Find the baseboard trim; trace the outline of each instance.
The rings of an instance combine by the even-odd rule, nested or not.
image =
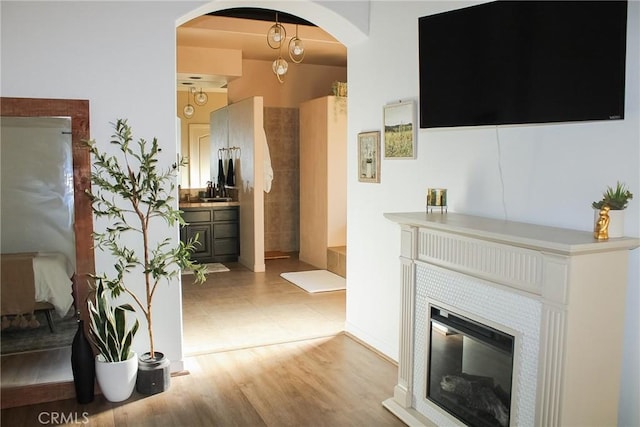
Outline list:
[[[346,331],[342,331],[344,335],[357,342],[368,349],[395,366],[398,367],[398,363],[394,360],[369,344],[352,334]]]

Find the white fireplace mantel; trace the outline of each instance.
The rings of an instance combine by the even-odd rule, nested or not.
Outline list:
[[[623,326],[629,250],[640,246],[640,239],[625,237],[599,241],[589,232],[507,221],[453,213],[385,213],[386,218],[401,225],[401,308],[398,382],[391,397],[382,404],[409,425],[461,424],[424,398],[423,390],[414,390],[414,386],[423,387],[423,349],[415,348],[416,344],[424,346],[422,318],[416,326],[416,305],[425,304],[418,297],[455,306],[457,301],[472,301],[480,296],[490,295],[490,300],[522,301],[535,312],[524,327],[518,313],[504,323],[505,328],[515,328],[520,353],[517,358],[523,366],[515,366],[511,414],[511,425],[567,425],[616,425],[622,354]],[[442,278],[442,283],[429,287],[416,282],[425,276]],[[460,310],[473,316],[473,304],[461,303]],[[481,307],[475,315],[486,318]],[[495,318],[505,319],[506,310]],[[493,311],[501,309],[494,304]]]

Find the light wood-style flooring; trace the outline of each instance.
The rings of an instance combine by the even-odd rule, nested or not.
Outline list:
[[[192,285],[188,276],[183,277],[185,368],[190,374],[174,377],[169,391],[153,396],[142,396],[136,393],[127,401],[116,404],[108,402],[99,394],[90,405],[78,405],[73,399],[1,410],[1,426],[23,426],[54,424],[50,419],[42,419],[43,413],[66,419],[67,424],[82,423],[103,426],[398,426],[405,425],[383,408],[380,402],[392,395],[397,376],[396,366],[342,333],[344,322],[345,291],[309,294],[279,277],[280,272],[305,270],[313,268],[293,258],[267,261],[267,273],[254,273],[237,264],[227,264],[232,272],[211,274],[205,285]]]
[[[336,335],[344,330],[345,314],[345,291],[329,292],[310,294],[280,277],[283,272],[310,270],[315,268],[298,260],[293,253],[291,258],[266,260],[266,272],[255,273],[236,263],[224,263],[232,271],[209,274],[206,283],[194,285],[190,276],[183,276],[183,309],[184,355],[200,354]]]
[[[332,337],[189,357],[185,361],[191,375],[173,377],[170,389],[163,393],[144,397],[136,393],[127,401],[115,404],[107,402],[100,394],[90,405],[77,405],[74,399],[2,410],[2,426],[40,426],[52,416],[75,417],[81,424],[85,419],[88,426],[156,427],[161,426],[274,426],[335,426],[403,426],[404,424],[383,408],[381,402],[390,396],[397,377],[396,367],[343,334]]]
[[[296,254],[291,254],[289,259],[267,260],[267,272],[255,273],[237,263],[224,264],[232,271],[209,274],[206,283],[195,285],[191,276],[185,274],[182,279],[183,296],[183,336],[184,352],[186,356],[200,354],[334,335],[344,330],[345,312],[345,291],[309,294],[281,278],[281,272],[309,270],[314,268],[298,260]],[[0,357],[2,388],[73,380],[70,362],[70,347],[55,350],[31,352]]]

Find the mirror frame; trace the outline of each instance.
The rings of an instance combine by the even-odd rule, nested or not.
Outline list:
[[[73,292],[75,308],[80,311],[80,317],[87,325],[88,313],[86,302],[89,292],[88,275],[95,273],[95,259],[93,247],[93,215],[89,197],[85,197],[85,190],[91,190],[91,166],[90,151],[84,142],[90,138],[89,127],[89,100],[50,99],[38,98],[20,98],[0,97],[0,115],[7,117],[71,117],[73,167],[74,175],[74,210],[75,220],[74,224],[76,259],[76,269],[73,279]]]

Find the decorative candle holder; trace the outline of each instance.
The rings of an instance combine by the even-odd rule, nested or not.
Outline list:
[[[439,208],[441,213],[447,212],[447,189],[439,188],[428,188],[426,196],[426,206],[427,212],[433,212],[433,208]]]

